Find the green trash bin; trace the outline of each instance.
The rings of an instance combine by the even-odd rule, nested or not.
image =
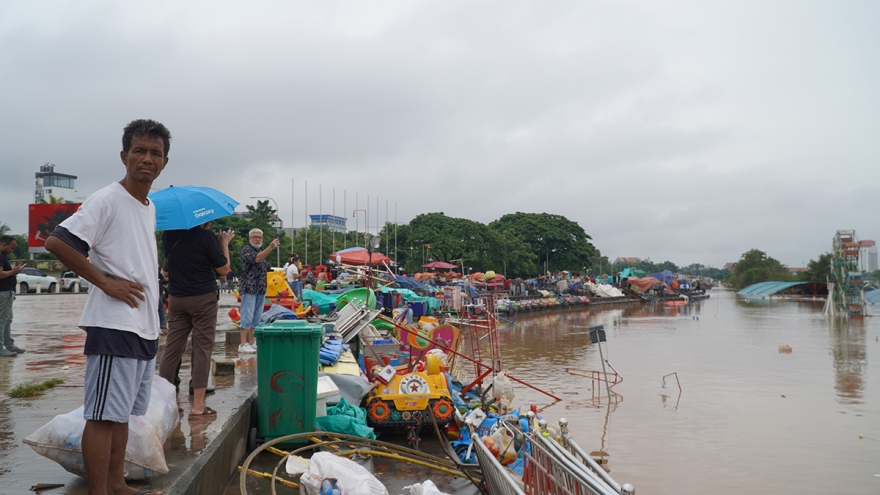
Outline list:
[[[321,324],[312,324],[303,320],[283,320],[255,328],[255,337],[257,342],[258,404],[258,427],[261,436],[268,440],[287,435],[312,431],[316,429],[316,414],[319,353],[323,334]],[[292,443],[308,443],[306,438]]]

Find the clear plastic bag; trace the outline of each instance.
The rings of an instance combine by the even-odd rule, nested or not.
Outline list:
[[[125,454],[124,477],[129,480],[141,480],[168,473],[163,446],[168,437],[179,421],[175,389],[174,385],[158,376],[153,376],[151,398],[146,414],[142,416],[131,416],[129,420],[129,436]],[[76,410],[57,416],[22,441],[36,452],[58,463],[67,471],[85,478],[85,471],[82,455],[81,437],[86,423],[82,406]]]

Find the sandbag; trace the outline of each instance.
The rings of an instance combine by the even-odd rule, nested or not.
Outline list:
[[[334,479],[341,493],[347,495],[388,495],[389,493],[382,483],[371,473],[354,461],[325,452],[317,452],[311,457],[308,470],[300,477],[300,494],[319,495],[323,479]]]
[[[175,386],[157,375],[153,377],[150,402],[145,416],[129,416],[129,435],[125,453],[124,478],[130,480],[142,480],[168,473],[163,446],[168,437],[179,421]],[[60,464],[65,470],[81,477],[86,477],[82,454],[81,438],[86,422],[83,416],[84,406],[76,410],[57,416],[22,441],[36,452]]]

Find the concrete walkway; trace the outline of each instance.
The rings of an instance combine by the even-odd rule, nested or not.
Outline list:
[[[18,295],[14,305],[13,337],[17,346],[27,349],[27,353],[9,358],[0,358],[0,491],[5,495],[34,494],[30,487],[42,484],[60,484],[64,486],[35,492],[50,495],[88,495],[85,480],[66,471],[57,463],[37,454],[21,441],[56,415],[66,413],[82,405],[85,358],[81,353],[86,334],[76,326],[86,299],[86,294]],[[170,473],[144,482],[130,482],[132,486],[175,494],[222,494],[237,471],[237,467],[244,458],[252,404],[256,396],[256,360],[253,354],[237,356],[237,333],[226,313],[236,302],[231,294],[222,294],[214,356],[232,359],[236,365],[234,376],[211,377],[217,392],[206,397],[206,404],[218,411],[217,419],[188,422],[187,416],[192,405],[186,389],[190,378],[189,352],[185,352],[181,373],[182,384],[178,400],[184,410],[180,415],[180,423],[164,446]],[[19,399],[10,398],[8,392],[17,384],[39,382],[59,377],[66,382],[38,397]],[[236,345],[226,345],[227,331],[235,332],[231,336]],[[160,359],[165,337],[160,340]]]

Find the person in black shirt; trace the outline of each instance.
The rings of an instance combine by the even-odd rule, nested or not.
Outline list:
[[[15,269],[10,264],[7,256],[17,248],[17,242],[13,236],[4,235],[0,237],[0,357],[12,357],[26,350],[15,346],[11,334],[11,325],[13,317],[13,305],[17,274],[21,272],[23,267],[20,263]]]
[[[167,318],[169,329],[165,347],[159,367],[159,375],[172,383],[191,332],[193,336],[193,355],[191,385],[194,391],[193,405],[188,419],[217,416],[215,411],[204,404],[216,326],[218,306],[217,278],[226,276],[230,269],[228,248],[229,242],[234,236],[234,231],[219,232],[216,236],[210,231],[210,222],[187,230],[172,230],[163,232],[163,246],[167,262],[169,305]]]

